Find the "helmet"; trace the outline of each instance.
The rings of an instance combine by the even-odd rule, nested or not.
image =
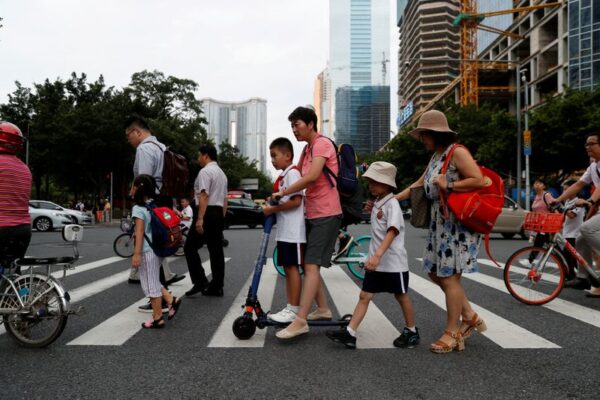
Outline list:
[[[0,121],[0,152],[4,152],[13,154],[17,154],[22,148],[24,140],[23,134],[17,126],[9,122],[4,121]]]

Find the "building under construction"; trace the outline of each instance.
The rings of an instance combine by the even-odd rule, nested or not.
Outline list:
[[[409,0],[399,21],[401,40],[399,55],[399,105],[403,106],[412,103],[413,111],[410,115],[403,109],[399,110],[400,119],[404,124],[415,120],[423,112],[433,107],[436,102],[452,96],[463,104],[490,102],[498,103],[512,111],[516,112],[517,69],[524,75],[529,87],[529,108],[539,105],[548,96],[565,91],[564,87],[576,81],[568,76],[574,76],[573,68],[569,74],[569,54],[573,59],[574,51],[569,51],[569,34],[580,28],[578,23],[574,26],[575,19],[569,23],[567,2],[559,4],[553,1],[519,0],[512,3],[512,8],[500,10],[490,10],[489,4],[478,13],[476,0]],[[461,51],[431,56],[426,52],[428,37],[423,34],[417,39],[408,40],[409,26],[415,24],[433,9],[456,10],[451,24],[445,15],[439,19],[438,30],[442,28],[449,31],[442,42],[451,41],[459,45]],[[438,74],[446,74],[447,85],[439,90],[427,103],[421,95],[427,92],[427,86],[406,71],[413,59],[455,58],[455,63],[437,61]],[[499,34],[484,48],[477,48],[477,29],[483,29]],[[504,15],[502,26],[485,26],[490,17]],[[572,2],[584,4],[598,3],[597,12],[600,24],[600,0],[572,0]],[[448,25],[460,30],[460,40],[456,40],[456,34]],[[427,25],[418,28],[424,33],[428,31]],[[593,15],[591,5],[589,15]],[[457,74],[457,68],[460,63],[460,70]],[[448,50],[453,46],[446,44]],[[456,73],[456,79],[450,79]],[[523,97],[521,103],[525,107]]]

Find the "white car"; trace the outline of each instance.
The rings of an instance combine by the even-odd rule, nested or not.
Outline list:
[[[54,229],[61,228],[66,225],[72,224],[72,220],[70,216],[60,211],[43,209],[30,206],[29,207],[29,212],[33,228],[41,232],[51,231]]]
[[[524,221],[527,211],[520,207],[515,201],[504,195],[504,203],[501,214],[499,216],[492,230],[492,233],[501,233],[504,238],[508,239],[512,238],[516,234],[517,234],[526,240],[527,236],[523,228]]]
[[[33,200],[28,201],[31,206],[37,209],[43,209],[48,210],[59,211],[71,217],[72,223],[77,224],[84,225],[92,223],[92,217],[89,215],[81,211],[70,209],[68,209],[49,201]]]

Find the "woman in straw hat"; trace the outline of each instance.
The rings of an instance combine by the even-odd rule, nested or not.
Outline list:
[[[430,346],[431,351],[437,353],[449,353],[455,349],[464,350],[464,339],[476,329],[481,332],[486,329],[485,323],[473,310],[468,300],[461,282],[462,272],[477,272],[477,258],[480,242],[480,235],[469,230],[456,220],[454,215],[449,211],[445,215],[440,199],[440,193],[467,192],[484,187],[484,180],[480,170],[466,147],[457,147],[452,154],[446,175],[439,174],[450,150],[457,139],[457,134],[449,128],[446,117],[441,111],[431,110],[421,116],[417,128],[410,133],[414,138],[420,140],[428,152],[434,153],[425,171],[419,179],[395,196],[399,201],[410,198],[410,188],[424,186],[426,196],[431,200],[431,219],[423,259],[423,265],[432,281],[441,287],[446,297],[447,318],[446,327],[442,336]]]

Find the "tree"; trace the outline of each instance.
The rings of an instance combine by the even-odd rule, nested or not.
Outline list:
[[[242,155],[239,149],[224,141],[219,147],[219,152],[218,157],[220,166],[226,175],[228,180],[228,188],[233,189],[240,188],[241,179],[252,178],[257,178],[259,181],[259,189],[254,195],[259,198],[264,198],[272,193],[272,183],[269,178],[256,168],[257,161],[249,162],[248,158]]]

